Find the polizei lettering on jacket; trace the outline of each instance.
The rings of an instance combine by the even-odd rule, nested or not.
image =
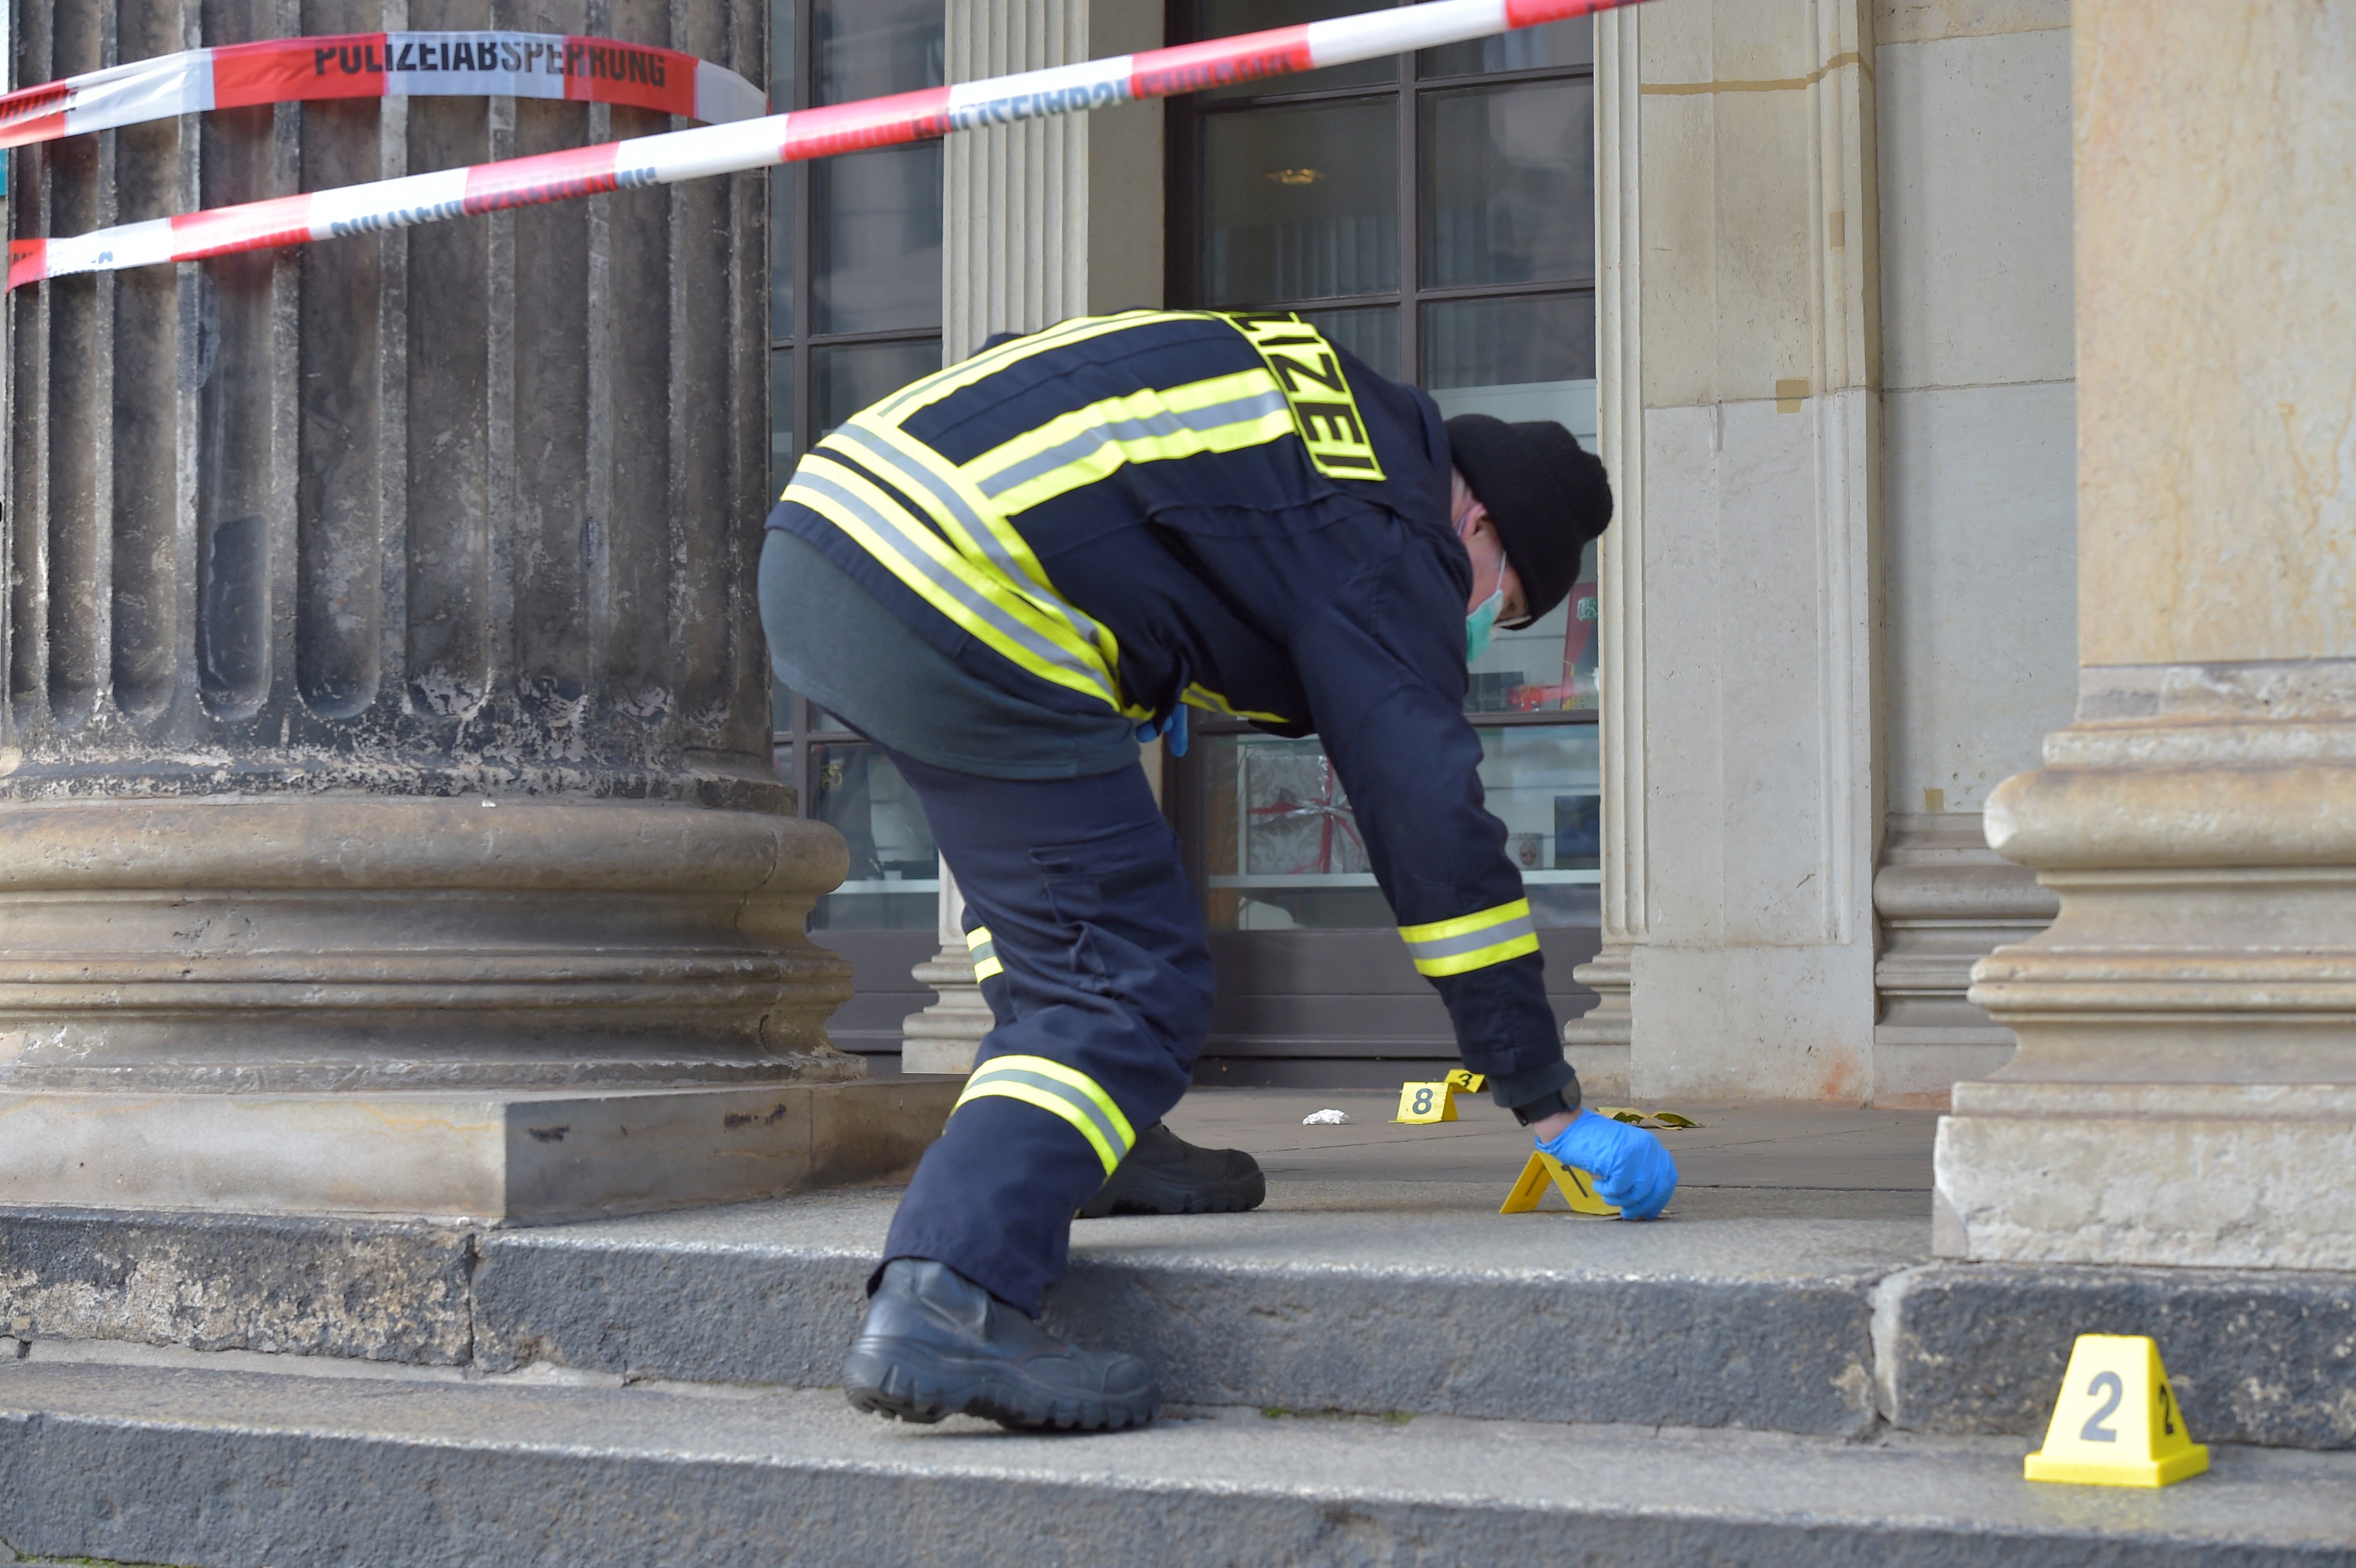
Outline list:
[[[1298,432],[1317,470],[1328,477],[1376,480],[1385,477],[1348,379],[1331,345],[1312,327],[1292,313],[1237,313],[1225,315],[1256,347],[1287,399]]]

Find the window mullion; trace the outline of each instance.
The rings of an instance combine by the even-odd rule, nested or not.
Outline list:
[[[804,339],[805,346],[851,347],[920,341],[942,338],[943,329],[937,326],[918,326],[810,335]]]
[[[813,814],[812,784],[809,740],[810,705],[805,696],[797,691],[790,699],[790,717],[793,727],[793,738],[789,754],[791,776],[797,795],[797,814],[807,818]]]
[[[813,423],[811,356],[808,341],[813,331],[814,217],[809,196],[813,184],[805,163],[792,165],[791,189],[796,210],[795,240],[796,261],[795,278],[794,431],[796,455],[809,452]],[[807,108],[815,101],[817,68],[816,54],[815,5],[809,0],[801,0],[795,7],[796,44],[795,108]],[[807,730],[805,724],[798,726],[798,734]]]
[[[1431,287],[1418,292],[1421,303],[1440,303],[1453,300],[1508,297],[1522,298],[1563,294],[1593,293],[1598,281],[1589,277],[1545,281]]]
[[[1411,54],[1399,57],[1398,133],[1398,180],[1400,363],[1403,381],[1419,386],[1422,379],[1422,350],[1419,299],[1421,216],[1419,206],[1420,151],[1417,137],[1418,99],[1414,75],[1416,58]]]

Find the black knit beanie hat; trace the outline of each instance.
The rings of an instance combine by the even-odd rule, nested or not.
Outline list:
[[[1582,449],[1569,431],[1554,421],[1509,423],[1483,414],[1462,414],[1445,421],[1453,461],[1496,527],[1507,559],[1520,579],[1526,605],[1526,623],[1546,614],[1565,599],[1575,582],[1585,546],[1607,528],[1614,512],[1611,484],[1599,457]]]

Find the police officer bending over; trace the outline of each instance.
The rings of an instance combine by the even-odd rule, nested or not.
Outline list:
[[[1447,1005],[1464,1062],[1557,1157],[1588,1170],[1629,1219],[1657,1215],[1676,1177],[1655,1136],[1586,1112],[1543,988],[1537,936],[1502,825],[1483,809],[1478,738],[1462,715],[1469,664],[1496,624],[1523,625],[1560,603],[1613,505],[1602,465],[1558,424],[1441,418],[1425,392],[1384,379],[1292,315],[1136,311],[1004,340],[859,412],[807,455],[768,522],[759,594],[776,677],[883,747],[915,789],[967,902],[968,942],[996,1022],[941,1138],[926,1155],[897,1212],[844,1377],[854,1405],[916,1422],[964,1411],[1019,1427],[1119,1428],[1150,1420],[1160,1402],[1152,1370],[1134,1356],[1065,1346],[1035,1325],[1043,1290],[1063,1274],[1074,1212],[1201,1212],[1255,1207],[1264,1184],[1248,1154],[1193,1148],[1160,1124],[1185,1091],[1212,1013],[1213,976],[1201,907],[1137,758],[1140,737],[1183,734],[1185,705],[1243,717],[1273,734],[1319,737],[1349,795],[1368,856],[1414,961]]]

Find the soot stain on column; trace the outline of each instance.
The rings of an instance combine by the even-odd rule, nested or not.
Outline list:
[[[200,561],[198,648],[201,674],[207,696],[218,704],[242,706],[260,701],[264,686],[268,623],[265,521],[256,514],[215,523],[205,539]]]

